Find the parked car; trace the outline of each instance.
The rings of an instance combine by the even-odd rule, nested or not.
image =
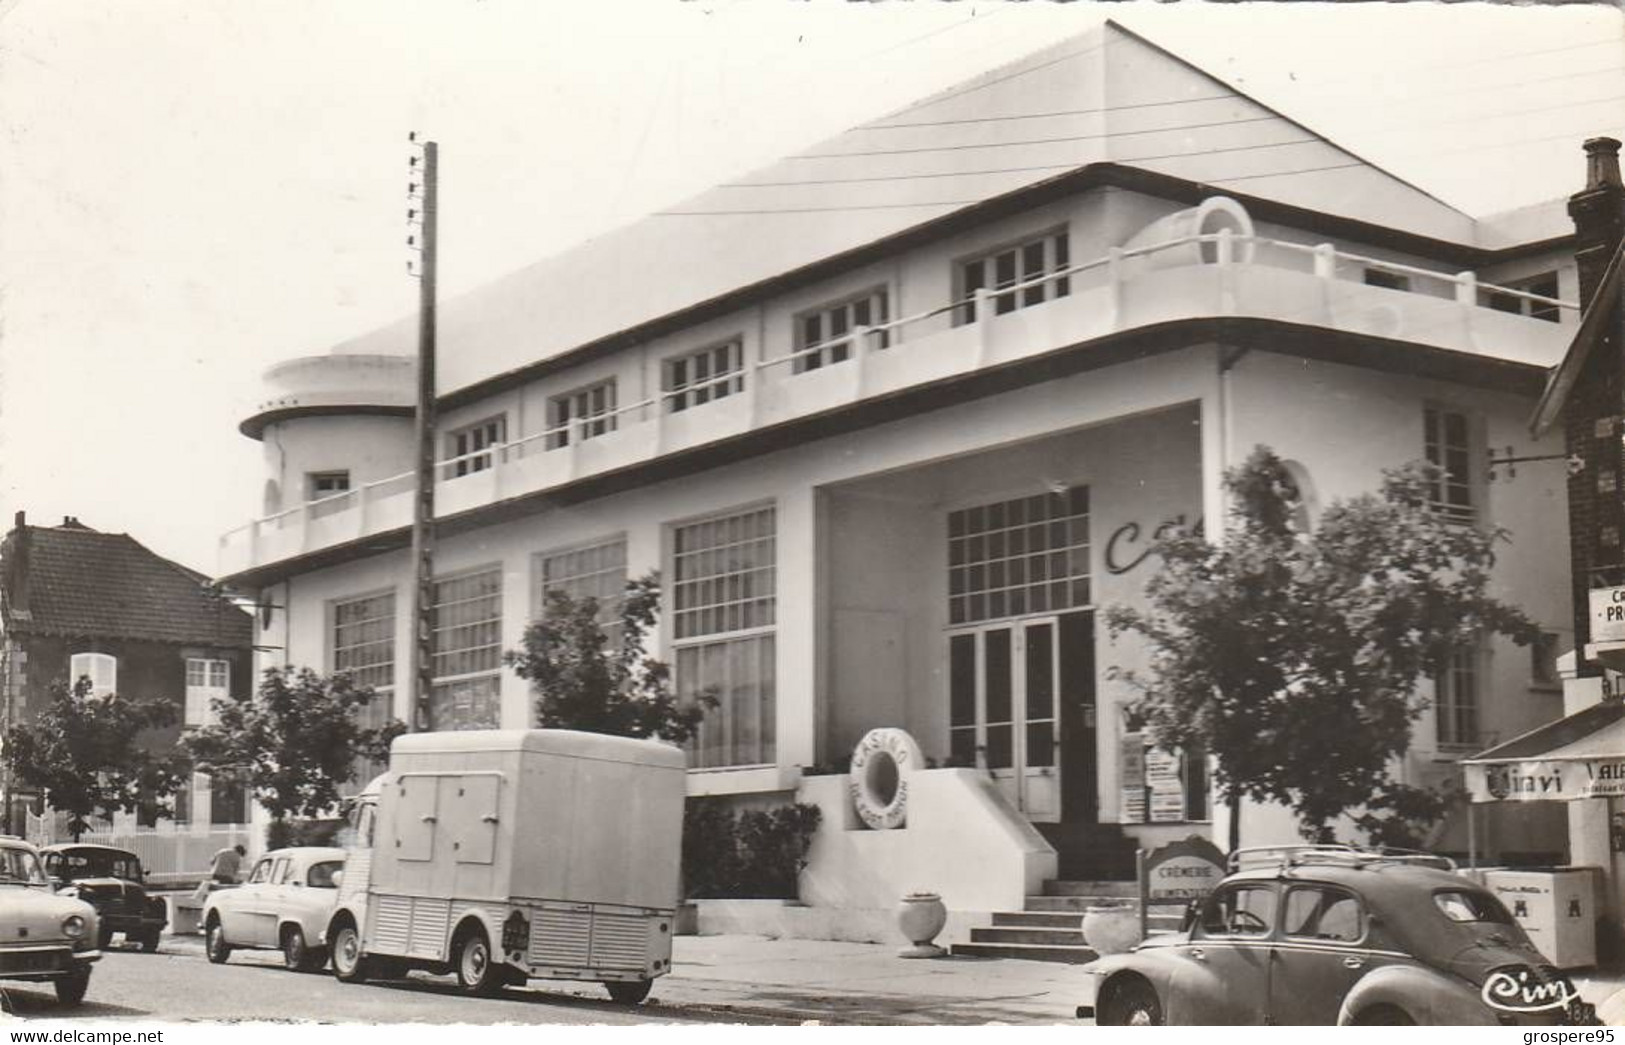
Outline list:
[[[99,959],[97,914],[88,903],[73,897],[56,895],[42,868],[36,848],[15,837],[0,837],[0,979],[52,983],[60,1003],[77,1006],[87,993],[93,963]]]
[[[41,849],[46,874],[56,886],[60,895],[76,897],[90,903],[98,913],[98,945],[102,950],[109,946],[115,933],[122,933],[127,941],[139,944],[143,951],[150,953],[158,950],[161,934],[167,923],[166,906],[161,898],[149,896],[145,885],[143,869],[137,856],[126,849],[90,844],[57,844]]]
[[[1077,1012],[1104,1025],[1346,1025],[1464,1025],[1596,1023],[1594,1009],[1580,1000],[1569,978],[1545,960],[1502,904],[1442,858],[1331,846],[1294,846],[1241,851],[1232,858],[1231,872],[1206,899],[1192,905],[1183,930],[1147,940],[1128,953],[1104,957],[1082,967],[1093,995]]]
[[[236,948],[280,948],[287,968],[298,971],[317,971],[326,964],[328,953],[325,931],[337,896],[336,874],[343,868],[345,850],[332,847],[293,847],[265,853],[255,864],[246,882],[238,887],[211,892],[205,900],[202,915],[207,956],[212,963],[224,963]]]

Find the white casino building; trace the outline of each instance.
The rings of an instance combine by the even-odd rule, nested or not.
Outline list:
[[[826,816],[802,890],[828,934],[859,933],[910,888],[941,891],[962,927],[975,913],[1017,906],[1048,877],[1118,877],[1133,846],[1225,830],[1213,823],[1201,757],[1146,754],[1121,711],[1130,694],[1107,673],[1142,657],[1096,622],[1100,607],[1137,601],[1156,564],[1144,554],[1158,526],[1173,519],[1223,530],[1222,474],[1262,442],[1290,461],[1314,506],[1377,488],[1382,468],[1429,457],[1449,470],[1437,500],[1464,521],[1510,530],[1494,586],[1550,632],[1537,651],[1487,641],[1439,680],[1400,776],[1416,784],[1458,777],[1455,760],[1562,714],[1552,656],[1570,646],[1562,461],[1487,472],[1488,454],[1556,455],[1561,436],[1532,443],[1525,421],[1576,326],[1572,230],[1561,204],[1483,218],[1461,212],[1110,22],[475,291],[441,303],[435,722],[439,728],[528,725],[533,695],[499,660],[537,612],[544,587],[612,597],[628,577],[659,569],[666,589],[658,644],[684,691],[713,686],[722,697],[690,759],[689,794],[823,803]],[[265,514],[222,537],[220,574],[273,607],[257,640],[289,664],[348,671],[392,694],[396,716],[409,719],[414,317],[269,371],[267,400],[241,427],[266,448]],[[865,830],[844,798],[844,778],[804,772],[841,762],[871,727],[905,728],[938,768],[912,774],[907,828]],[[1481,822],[1479,844],[1504,854],[1564,852],[1563,812],[1507,808]],[[1247,843],[1296,838],[1278,809],[1244,814]],[[1439,845],[1467,848],[1459,813]]]

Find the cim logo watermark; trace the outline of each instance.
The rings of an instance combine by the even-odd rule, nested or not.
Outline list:
[[[1544,977],[1528,966],[1509,966],[1493,970],[1486,979],[1481,990],[1481,997],[1488,1006],[1501,1011],[1519,1013],[1539,1012],[1566,1006],[1579,997],[1579,992],[1567,977],[1554,971]]]

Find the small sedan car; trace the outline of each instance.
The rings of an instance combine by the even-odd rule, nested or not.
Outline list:
[[[57,844],[41,849],[46,875],[56,884],[59,895],[76,897],[89,903],[97,910],[99,926],[98,945],[103,950],[109,946],[115,933],[123,933],[126,940],[137,944],[148,954],[158,949],[161,934],[167,923],[166,907],[162,899],[148,895],[140,862],[136,855],[124,849],[93,844]]]
[[[97,914],[90,905],[76,898],[56,895],[42,868],[36,849],[28,843],[15,837],[0,837],[0,979],[52,983],[60,1003],[77,1006],[87,993],[93,963],[99,959]]]
[[[1240,866],[1190,912],[1183,930],[1150,939],[1128,953],[1108,956],[1081,967],[1093,997],[1077,1011],[1103,1025],[1454,1025],[1595,1024],[1595,1013],[1561,972],[1546,961],[1500,902],[1441,858],[1319,846],[1297,846],[1240,852]]]
[[[345,850],[331,847],[294,847],[268,852],[257,861],[244,885],[211,893],[205,901],[202,916],[207,956],[212,963],[225,963],[235,948],[281,948],[287,968],[297,971],[319,971],[329,959],[324,933],[335,904],[338,888],[333,876],[343,868]]]

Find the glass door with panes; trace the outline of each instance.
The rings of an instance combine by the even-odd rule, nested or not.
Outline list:
[[[1029,618],[950,634],[951,745],[956,763],[985,767],[1014,804],[1033,822],[1059,822],[1061,809],[1056,696],[1060,665],[1056,618]]]

